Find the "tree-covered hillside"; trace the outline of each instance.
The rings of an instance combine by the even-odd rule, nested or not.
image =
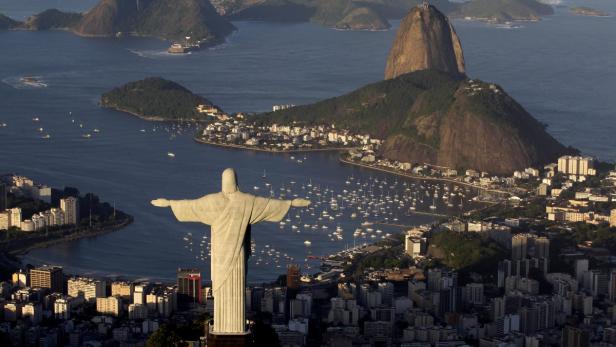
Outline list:
[[[194,94],[190,91],[177,83],[157,77],[151,77],[143,80],[131,82],[119,87],[113,89],[105,93],[101,97],[101,106],[106,107],[134,114],[143,118],[157,120],[195,120],[205,118],[196,111],[196,106],[202,104],[211,106],[211,102],[204,98]]]

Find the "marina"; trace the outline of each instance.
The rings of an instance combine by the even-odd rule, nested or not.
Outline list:
[[[244,191],[269,197],[270,186],[278,197],[282,184],[300,196],[302,186],[319,186],[323,201],[314,216],[303,213],[300,220],[292,213],[282,230],[279,224],[263,223],[252,230],[256,256],[251,257],[249,281],[273,280],[278,275],[262,262],[254,265],[267,244],[280,253],[278,265],[285,267],[284,254],[304,264],[309,255],[324,256],[353,246],[353,235],[357,228],[356,244],[381,239],[379,235],[400,231],[400,227],[377,224],[385,221],[383,213],[369,218],[373,225],[362,227],[364,214],[346,201],[337,200],[338,210],[331,209],[331,194],[352,198],[345,181],[352,176],[363,183],[375,178],[410,183],[418,180],[355,165],[341,165],[336,152],[276,153],[237,150],[196,144],[193,138],[195,128],[186,124],[152,123],[119,112],[98,108],[99,95],[115,86],[165,71],[164,75],[221,106],[226,112],[265,111],[277,104],[305,104],[344,94],[358,87],[383,78],[383,64],[396,30],[373,32],[338,32],[310,24],[281,25],[234,22],[239,30],[226,45],[175,56],[167,53],[168,44],[155,39],[90,40],[59,31],[38,32],[10,31],[2,36],[8,46],[22,47],[19,59],[6,54],[0,67],[0,125],[0,138],[8,145],[0,147],[0,156],[12,159],[2,168],[57,186],[73,185],[83,191],[97,192],[104,201],[115,201],[120,209],[134,215],[136,221],[125,229],[94,238],[70,242],[30,252],[23,258],[26,263],[63,265],[68,272],[173,280],[178,266],[199,267],[207,277],[210,261],[198,259],[197,245],[210,233],[206,228],[189,224],[179,226],[172,216],[148,207],[149,200],[159,195],[177,199],[193,198],[218,189],[218,174],[232,162],[243,175],[240,185]],[[551,52],[541,49],[546,43],[535,40],[539,26],[530,23],[522,30],[499,30],[480,23],[456,22],[456,29],[464,45],[469,74],[499,84],[539,120],[549,125],[548,131],[566,143],[607,160],[614,160],[614,125],[610,118],[612,77],[595,67],[614,64],[605,57],[614,56],[614,47],[606,44],[594,55],[571,53],[570,44],[583,44],[588,38],[613,32],[613,21],[597,21],[590,17],[558,16],[540,23],[541,31],[553,38]],[[423,194],[423,203],[409,201],[400,211],[392,202],[388,224],[406,226],[429,223],[438,217],[422,213],[459,214],[458,201],[451,208],[441,197],[441,187],[434,212],[430,208],[433,198]],[[19,79],[25,76],[40,76],[47,88],[25,87]],[[183,237],[191,231],[194,252],[187,251]],[[570,71],[562,78],[554,79],[553,68],[556,61],[561,71]],[[465,212],[484,205],[468,202],[468,193],[463,205]],[[532,59],[519,59],[520,46],[532,54]],[[502,52],[499,59],[487,59],[496,52]],[[342,240],[333,234],[340,225]],[[348,57],[349,49],[355,53],[352,62]],[[340,67],[332,76],[331,65]],[[577,24],[582,21],[588,24],[581,29]],[[528,85],[543,87],[529,91]],[[321,215],[326,206],[328,217]],[[90,139],[81,138],[90,132]]]

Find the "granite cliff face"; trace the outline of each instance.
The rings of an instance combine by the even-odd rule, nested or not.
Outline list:
[[[430,163],[455,168],[472,168],[498,174],[507,174],[530,166],[544,164],[569,151],[545,131],[545,126],[536,120],[520,105],[496,85],[472,80],[462,80],[452,91],[443,107],[424,109],[425,97],[432,97],[429,92],[419,96],[411,108],[414,117],[408,117],[402,126],[403,131],[389,135],[381,149],[381,153],[384,157],[404,162],[421,163]]]
[[[391,79],[404,74],[419,70],[432,69],[442,71],[454,75],[464,75],[465,71],[464,59],[460,41],[454,29],[445,15],[432,6],[425,6],[421,5],[411,9],[401,23],[397,33],[386,64],[385,79]]]

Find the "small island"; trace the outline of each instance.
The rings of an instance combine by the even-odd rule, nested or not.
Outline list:
[[[577,6],[575,7],[571,7],[570,10],[573,14],[585,16],[604,17],[608,17],[609,15],[608,13],[595,9],[587,7],[581,6]]]
[[[211,115],[222,112],[208,100],[194,93],[177,83],[158,77],[151,77],[137,81],[133,81],[104,93],[101,97],[100,106],[128,113],[150,121],[186,121],[197,122],[209,120]]]

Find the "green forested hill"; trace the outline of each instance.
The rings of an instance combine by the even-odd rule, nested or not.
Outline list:
[[[205,118],[195,110],[196,106],[202,104],[211,105],[211,102],[204,98],[194,94],[190,91],[177,83],[157,77],[151,77],[143,80],[131,82],[119,87],[113,89],[105,93],[101,97],[101,106],[131,113],[146,119],[157,120],[193,120]]]

